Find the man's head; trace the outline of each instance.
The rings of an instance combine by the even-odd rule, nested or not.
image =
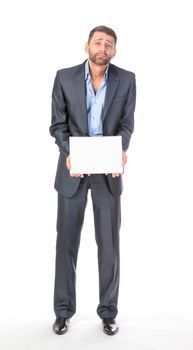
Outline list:
[[[114,56],[115,56],[116,52],[116,47],[117,37],[115,33],[112,29],[105,26],[98,26],[91,30],[90,34],[89,32],[88,42],[86,43],[85,50],[88,54],[91,62],[97,65],[107,65]]]

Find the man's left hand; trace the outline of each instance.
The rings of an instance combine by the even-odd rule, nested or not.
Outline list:
[[[124,174],[124,168],[127,161],[127,156],[125,152],[123,152],[122,155],[122,160],[123,172],[121,173],[112,173],[112,176],[113,178],[118,177],[123,174]]]

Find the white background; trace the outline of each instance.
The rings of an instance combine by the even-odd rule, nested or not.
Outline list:
[[[193,83],[192,26],[191,1],[154,0],[114,1],[48,1],[7,0],[1,2],[0,16],[1,54],[0,76],[1,124],[0,148],[1,152],[1,179],[0,183],[1,217],[1,237],[0,252],[1,284],[0,313],[1,349],[88,349],[99,348],[110,349],[193,349],[193,253],[193,233],[192,214],[193,194],[192,139],[193,122],[192,87]],[[97,253],[95,241],[92,208],[90,193],[80,247],[77,272],[77,314],[72,318],[70,331],[64,336],[56,336],[51,329],[54,318],[52,306],[55,256],[57,194],[53,188],[58,155],[58,149],[48,131],[51,120],[51,93],[55,74],[58,69],[81,63],[86,59],[84,47],[89,31],[94,27],[103,24],[112,27],[118,35],[117,54],[112,63],[136,73],[137,89],[136,123],[129,150],[122,200],[121,255],[121,277],[118,320],[120,327],[119,334],[111,338],[102,333],[101,324],[96,312],[98,301]]]

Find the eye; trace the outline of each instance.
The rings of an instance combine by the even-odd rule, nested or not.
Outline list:
[[[113,48],[112,47],[112,44],[108,43],[106,43],[106,47],[109,49]]]

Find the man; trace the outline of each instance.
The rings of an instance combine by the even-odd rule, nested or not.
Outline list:
[[[99,304],[97,310],[98,316],[102,319],[103,331],[109,335],[117,334],[118,328],[116,321],[119,284],[119,232],[121,220],[120,197],[122,190],[122,175],[118,173],[108,174],[70,174],[69,136],[89,136],[93,137],[100,136],[121,135],[123,152],[122,163],[124,168],[127,158],[125,153],[129,146],[130,138],[134,128],[134,115],[136,91],[134,73],[122,69],[109,63],[116,53],[116,44],[117,38],[115,33],[112,29],[105,26],[98,26],[91,31],[85,48],[88,58],[84,63],[70,68],[59,70],[56,75],[52,95],[52,122],[50,128],[50,132],[59,148],[60,152],[55,182],[55,188],[58,192],[58,205],[55,280],[54,297],[54,309],[56,316],[53,331],[57,334],[64,334],[68,329],[69,320],[76,311],[76,299],[75,280],[77,257],[87,198],[88,188],[91,192],[94,215],[95,233],[98,250],[99,288]],[[109,154],[110,158],[114,154]]]

